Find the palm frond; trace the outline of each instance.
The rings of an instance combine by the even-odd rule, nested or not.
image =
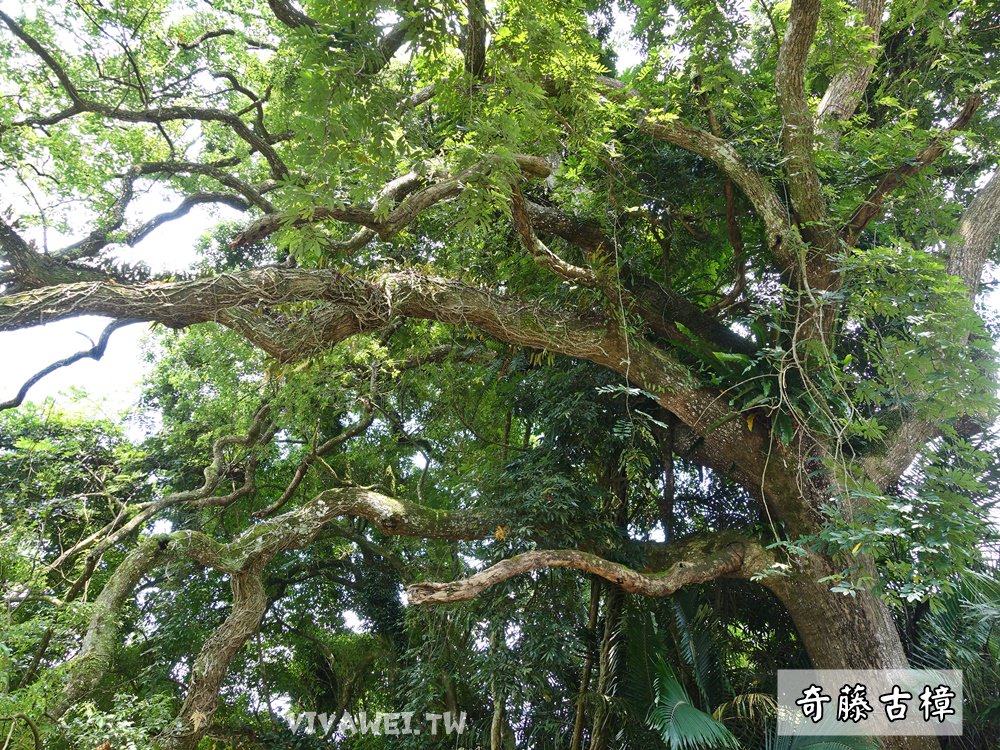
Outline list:
[[[776,735],[776,727],[772,727],[765,735],[764,750],[874,750],[878,747],[873,740],[863,737],[840,736],[834,737],[828,736]]]
[[[655,683],[656,701],[649,713],[648,723],[659,735],[670,750],[709,750],[717,748],[740,748],[739,742],[726,726],[707,713],[697,708],[669,665],[660,659],[656,661],[657,674]]]

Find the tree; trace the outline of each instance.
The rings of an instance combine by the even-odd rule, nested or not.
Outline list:
[[[225,675],[278,593],[267,588],[275,567],[308,555],[333,527],[373,544],[339,519],[363,519],[387,537],[490,541],[501,551],[519,522],[510,494],[479,502],[455,476],[433,490],[421,479],[373,490],[350,478],[410,456],[462,469],[457,455],[431,455],[454,431],[476,433],[440,411],[461,385],[416,378],[411,415],[386,378],[437,364],[505,374],[518,355],[580,395],[599,385],[657,452],[577,439],[564,445],[587,459],[592,484],[617,503],[601,520],[564,511],[514,537],[524,548],[484,570],[445,583],[414,579],[412,559],[402,566],[410,605],[461,602],[524,573],[557,566],[586,571],[627,591],[656,597],[719,578],[759,582],[782,602],[816,668],[895,668],[908,663],[889,605],[949,591],[985,531],[981,500],[990,492],[988,427],[995,412],[991,336],[973,306],[1000,232],[1000,178],[995,174],[997,9],[975,2],[754,4],[746,10],[702,2],[549,2],[293,5],[283,0],[204,7],[123,1],[40,6],[22,19],[3,14],[5,68],[0,130],[7,181],[26,197],[0,225],[0,332],[90,313],[184,329],[208,322],[232,333],[201,348],[201,368],[218,367],[240,338],[269,358],[230,384],[265,398],[226,402],[183,447],[162,445],[163,494],[135,504],[61,554],[50,573],[78,555],[96,565],[105,551],[129,548],[95,599],[82,646],[49,713],[56,718],[100,683],[120,645],[120,613],[141,581],[166,565],[195,565],[228,578],[233,602],[192,663],[178,720],[156,740],[164,748],[193,748],[212,725]],[[205,239],[203,265],[185,276],[158,277],[121,254],[200,206],[227,206],[248,216]],[[674,465],[702,470],[744,507],[744,526],[678,536]],[[486,436],[510,453],[531,446],[537,424],[558,420],[525,404],[487,410],[507,426]],[[656,486],[665,544],[626,544],[635,486]],[[260,486],[263,467],[281,464],[276,441],[287,432],[307,446],[277,497]],[[374,423],[394,436],[396,454],[380,438],[323,482],[324,460]],[[639,62],[617,71],[615,14],[630,19]],[[179,531],[135,538],[150,522],[166,516]],[[462,572],[431,555],[419,577]],[[176,201],[161,213],[143,195],[154,187]],[[890,737],[887,748],[929,748],[933,741]],[[196,393],[164,407],[198,415]],[[610,521],[618,534],[587,537],[588,525]],[[588,364],[574,383],[564,363]]]

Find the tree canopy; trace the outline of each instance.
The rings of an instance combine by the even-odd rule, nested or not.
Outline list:
[[[784,3],[633,0],[238,2],[183,0],[40,0],[0,16],[0,150],[6,214],[0,220],[0,333],[95,313],[111,320],[94,349],[58,361],[0,407],[0,732],[9,747],[308,747],[319,739],[286,726],[282,710],[327,712],[336,721],[359,710],[468,713],[468,742],[501,748],[767,746],[776,668],[955,667],[968,671],[965,747],[984,747],[997,730],[997,592],[986,549],[997,490],[995,325],[982,301],[1000,235],[998,5],[982,0],[793,0]],[[84,356],[99,358],[117,328],[151,322],[150,371],[138,409],[146,437],[134,439],[122,424],[22,403],[33,381]],[[190,268],[170,267],[170,228],[195,216],[214,217]],[[456,738],[353,736],[339,738],[340,747],[424,746]],[[885,738],[889,750],[936,749],[934,738]]]

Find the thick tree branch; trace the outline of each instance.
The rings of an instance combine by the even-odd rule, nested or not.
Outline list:
[[[436,202],[450,198],[464,188],[464,177],[447,179],[413,193],[423,180],[417,173],[408,173],[386,184],[370,208],[316,209],[310,216],[292,220],[293,226],[330,218],[366,225],[347,241],[330,243],[330,251],[348,251],[360,248],[378,236],[389,239]],[[525,199],[516,189],[512,201],[512,214],[515,226],[524,245],[541,264],[559,276],[580,286],[599,287],[600,281],[592,270],[570,264],[551,251],[534,233],[534,226],[576,244],[590,255],[611,247],[611,242],[597,225]],[[673,340],[687,343],[690,339],[672,324],[679,322],[706,339],[729,350],[752,353],[755,346],[719,323],[679,295],[633,273],[628,278],[629,291],[634,297],[635,310],[659,334]],[[299,333],[289,336],[287,321],[262,321],[257,313],[233,312],[224,323],[238,329],[271,354],[286,361],[303,357],[299,343],[307,335],[306,326],[296,325]],[[322,320],[310,320],[316,324],[310,337],[317,346],[328,346],[330,341],[356,332],[347,318],[318,312]],[[232,243],[236,247],[261,241],[290,220],[274,213],[249,225]],[[523,174],[542,177],[548,173],[548,165],[537,157],[517,156]],[[382,221],[375,220],[375,208],[387,201],[397,200],[409,195]],[[330,335],[315,333],[328,331],[341,332]]]
[[[608,251],[613,247],[613,242],[596,222],[570,215],[554,207],[543,205],[524,198],[524,205],[532,226],[543,234],[557,236],[579,247],[587,253],[592,255],[603,250]]]
[[[813,152],[814,146],[813,118],[805,87],[805,71],[807,58],[816,32],[821,6],[820,0],[792,0],[788,25],[779,55],[775,77],[778,101],[782,117],[782,142],[786,160],[786,174],[793,207],[808,240],[811,229],[826,221],[826,209]]]
[[[672,341],[687,345],[692,343],[691,336],[680,329],[679,324],[714,347],[751,356],[759,351],[753,342],[744,338],[724,325],[669,287],[665,287],[648,278],[634,272],[626,266],[622,274],[624,284],[635,301],[635,310],[654,332]]]
[[[466,0],[467,14],[467,20],[463,50],[466,72],[475,78],[480,78],[485,70],[486,54],[486,30],[485,26],[486,6],[485,0]]]
[[[948,250],[947,272],[960,278],[967,286],[970,299],[974,297],[978,292],[983,270],[991,252],[996,245],[1000,231],[1000,169],[997,169],[987,183],[964,212],[959,223],[959,233],[960,241],[950,246]]]
[[[178,715],[178,725],[170,728],[156,738],[156,746],[162,750],[194,750],[211,724],[219,703],[219,691],[233,659],[246,642],[256,633],[267,607],[268,601],[259,569],[251,569],[231,575],[230,581],[233,597],[230,613],[203,645],[192,667],[184,703]]]
[[[199,280],[172,282],[156,282],[133,286],[102,282],[53,286],[0,297],[0,330],[12,330],[84,314],[94,314],[161,323],[174,328],[215,319],[224,310],[231,307],[281,304],[314,300],[349,303],[353,306],[376,306],[378,320],[384,320],[386,301],[370,283],[335,273],[274,268],[224,274]]]
[[[297,362],[320,353],[351,336],[382,327],[376,322],[364,323],[348,310],[334,305],[322,303],[305,312],[292,315],[270,309],[262,310],[254,306],[236,307],[221,311],[216,318],[217,322],[235,331],[271,356],[283,363]]]
[[[363,73],[370,76],[374,76],[386,67],[395,54],[406,41],[415,22],[410,18],[405,18],[388,30],[379,41],[374,58],[367,60]]]
[[[313,29],[320,29],[320,24],[286,0],[267,0],[268,4],[274,15],[279,21],[290,28],[295,29],[302,27]]]
[[[773,496],[790,515],[785,521],[801,528],[809,525],[810,512],[799,503],[794,466],[769,455],[767,439],[760,429],[754,432],[730,410],[725,398],[699,386],[691,371],[670,355],[642,338],[625,335],[616,324],[598,315],[531,304],[446,279],[411,271],[388,273],[371,282],[332,271],[272,268],[219,275],[210,279],[130,286],[106,283],[67,285],[0,297],[0,330],[10,330],[87,313],[160,322],[177,328],[208,321],[220,321],[237,329],[256,343],[282,351],[312,351],[316,341],[332,345],[348,335],[381,329],[397,317],[431,320],[451,325],[475,327],[507,343],[551,351],[606,366],[654,394],[661,405],[700,434],[712,433],[709,450],[718,469],[735,477],[751,490]],[[290,341],[291,326],[275,318],[273,337],[257,334],[253,309],[292,302],[322,302],[306,315],[305,342]],[[328,326],[316,328],[315,315],[325,315]]]
[[[724,533],[717,540],[710,537],[693,537],[666,545],[670,552],[661,552],[659,563],[673,557],[671,564],[654,572],[643,573],[593,554],[576,550],[539,550],[523,553],[502,561],[466,579],[447,583],[418,583],[409,585],[406,590],[409,603],[415,605],[450,603],[469,600],[491,587],[523,573],[551,567],[568,567],[588,572],[601,577],[630,592],[650,596],[666,596],[686,585],[701,583],[723,577],[749,577],[754,571],[743,571],[746,545],[754,544],[747,540],[738,540]]]
[[[7,221],[0,217],[0,260],[10,268],[11,282],[19,289],[28,289],[50,285],[69,284],[88,281],[107,281],[108,275],[96,270],[74,265],[51,256],[42,254],[33,249]]]
[[[149,538],[132,551],[118,566],[93,603],[93,610],[80,650],[66,667],[67,676],[61,696],[53,699],[48,711],[51,718],[58,719],[71,707],[88,695],[95,689],[111,665],[118,645],[121,626],[120,610],[142,578],[164,555],[166,548],[161,539]]]
[[[869,49],[858,50],[851,65],[834,76],[827,89],[818,107],[817,118],[820,122],[828,119],[849,120],[856,111],[871,78],[875,63],[874,56]],[[856,8],[866,29],[864,38],[868,45],[878,45],[885,5],[885,0],[856,0]]]

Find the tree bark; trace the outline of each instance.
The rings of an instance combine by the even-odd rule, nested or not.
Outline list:
[[[168,731],[156,738],[155,747],[159,750],[195,750],[213,720],[219,700],[219,692],[232,660],[245,643],[256,633],[266,608],[267,598],[259,571],[254,569],[231,576],[233,603],[229,616],[204,644],[192,668],[187,695],[178,717],[179,726]]]
[[[838,570],[830,559],[819,555],[810,555],[794,574],[784,577],[767,577],[763,582],[779,599],[790,614],[814,668],[819,669],[905,669],[909,667],[899,634],[888,608],[878,597],[868,591],[858,591],[854,597],[830,591],[829,583],[821,583],[817,580]],[[881,746],[883,750],[940,750],[936,737],[923,737],[883,737]]]
[[[607,750],[611,732],[611,703],[616,687],[619,661],[618,654],[621,637],[621,621],[624,608],[624,591],[617,587],[611,587],[605,599],[605,624],[598,662],[597,702],[595,706],[589,750]]]
[[[571,744],[571,750],[582,750],[583,732],[585,721],[585,699],[589,688],[594,658],[592,638],[596,633],[602,587],[597,577],[591,579],[590,596],[590,603],[588,617],[588,635],[587,650],[585,655],[577,704]]]

